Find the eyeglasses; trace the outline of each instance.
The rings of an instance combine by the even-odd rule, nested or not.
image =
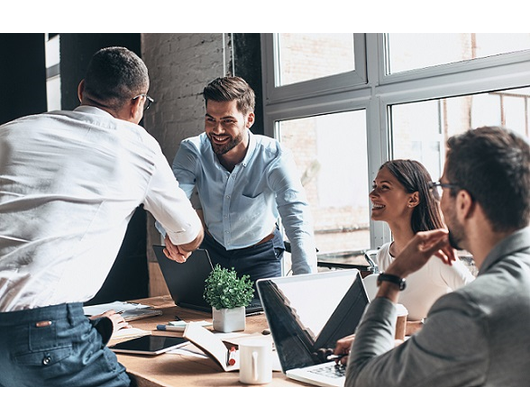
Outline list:
[[[139,98],[140,97],[145,97],[146,99],[144,106],[144,111],[148,110],[150,108],[151,104],[155,102],[151,97],[146,94],[139,94],[132,99],[133,101]]]
[[[434,182],[433,180],[433,182],[429,182],[428,186],[430,191],[436,195],[434,196],[438,198],[442,196],[443,188],[445,188],[454,190],[457,189],[461,189],[460,185],[448,183],[442,183],[439,181]]]

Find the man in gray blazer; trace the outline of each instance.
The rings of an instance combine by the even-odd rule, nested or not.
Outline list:
[[[526,140],[501,127],[482,127],[448,139],[447,158],[442,178],[431,185],[434,195],[436,189],[442,190],[441,206],[449,232],[440,230],[418,233],[379,279],[380,286],[376,297],[370,304],[357,330],[348,360],[346,386],[530,386],[530,380],[530,279],[530,147]],[[402,344],[395,347],[394,334],[398,296],[404,285],[402,279],[419,268],[435,254],[450,265],[454,254],[454,249],[466,249],[472,253],[480,273],[474,282],[439,299],[432,307],[422,329]],[[342,353],[350,348],[351,339],[343,339],[337,344],[336,353]]]

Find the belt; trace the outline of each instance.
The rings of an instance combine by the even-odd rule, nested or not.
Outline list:
[[[275,234],[275,230],[268,235],[255,244],[245,248],[241,248],[241,249],[245,249],[250,248],[254,246],[260,245],[273,239]],[[207,230],[209,229],[205,229],[205,231],[209,236],[213,238],[213,237],[209,231]]]
[[[253,246],[258,245],[259,245],[269,241],[273,239],[274,237],[274,232],[265,237],[260,241]]]

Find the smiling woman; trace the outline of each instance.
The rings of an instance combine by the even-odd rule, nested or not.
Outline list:
[[[373,183],[373,188],[369,195],[372,205],[371,220],[388,222],[394,240],[383,245],[378,252],[377,259],[379,268],[383,272],[417,232],[435,229],[444,227],[437,198],[430,192],[429,185],[432,179],[425,167],[417,161],[400,159],[386,162],[381,167]],[[407,278],[407,289],[400,294],[400,303],[406,307],[409,313],[409,320],[416,321],[425,318],[432,303],[442,295],[464,285],[473,280],[473,276],[460,260],[456,260],[451,267],[436,258],[431,258],[428,264],[418,271]]]

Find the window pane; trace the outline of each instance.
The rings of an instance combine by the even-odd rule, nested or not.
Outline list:
[[[421,161],[427,168],[435,180],[440,178],[443,167],[445,152],[444,146],[447,139],[452,135],[461,133],[469,129],[487,125],[502,125],[528,137],[530,120],[530,87],[518,89],[499,91],[460,97],[440,99],[416,103],[397,105],[391,107],[391,117],[393,144],[393,157],[398,158],[407,158]]]
[[[346,72],[354,70],[354,41],[353,34],[319,34],[283,33],[278,35],[278,42],[279,72],[276,86],[281,86]]]
[[[281,142],[293,152],[311,206],[314,222],[316,244],[320,254],[366,249],[370,248],[369,225],[369,214],[366,124],[365,110],[333,114],[279,122]]]
[[[415,69],[419,69],[444,64],[474,59],[505,53],[530,49],[530,34],[516,33],[507,34],[495,33],[491,34],[481,33],[450,33],[436,34],[430,33],[416,34],[392,33],[386,35],[388,59],[388,73],[396,73]]]

